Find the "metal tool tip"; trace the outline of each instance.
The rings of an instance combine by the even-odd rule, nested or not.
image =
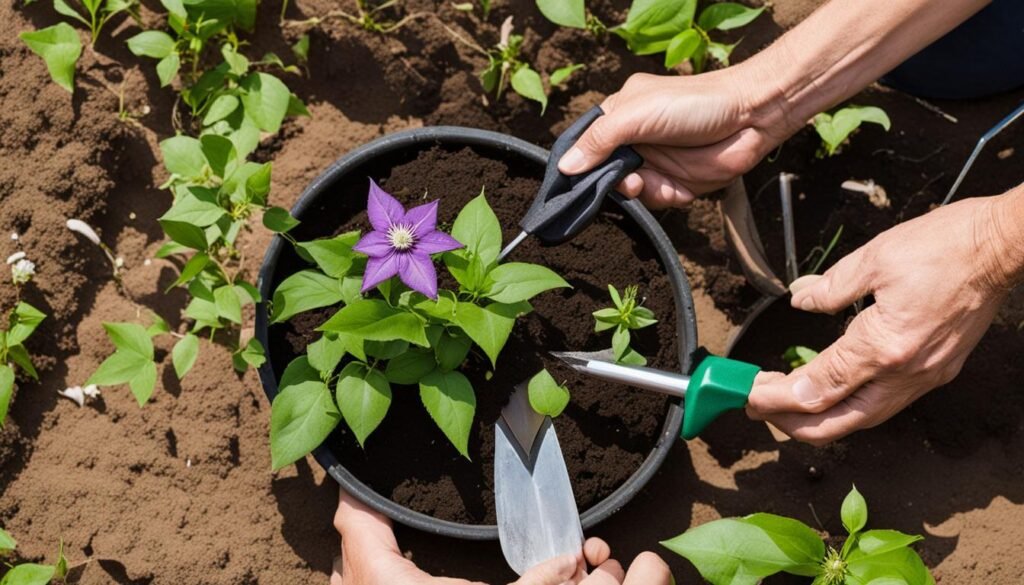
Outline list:
[[[589,360],[581,355],[580,352],[549,352],[549,355],[558,359],[570,366],[576,369],[580,369],[586,367],[587,363]]]

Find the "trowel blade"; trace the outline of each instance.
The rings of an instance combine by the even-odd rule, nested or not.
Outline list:
[[[495,501],[500,545],[508,565],[520,576],[534,566],[555,557],[567,554],[580,555],[583,547],[583,534],[568,472],[553,424],[549,417],[540,417],[540,424],[533,434],[533,420],[526,423],[525,433],[517,433],[511,426],[525,419],[520,411],[509,419],[505,411],[495,426]],[[510,405],[523,403],[526,391],[525,387],[517,390]],[[520,437],[527,438],[526,451]]]

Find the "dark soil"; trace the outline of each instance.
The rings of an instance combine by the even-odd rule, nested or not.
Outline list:
[[[610,282],[620,289],[637,283],[660,323],[638,332],[634,346],[656,366],[670,369],[679,367],[671,286],[650,242],[631,236],[641,230],[611,201],[597,221],[569,244],[548,248],[531,239],[518,247],[509,260],[544,264],[564,277],[574,288],[542,294],[532,301],[535,311],[518,322],[493,374],[485,356],[474,352],[463,369],[477,392],[477,414],[469,445],[470,461],[460,456],[423,409],[417,387],[396,387],[390,413],[362,450],[343,423],[328,442],[341,463],[379,493],[413,509],[446,520],[473,523],[494,523],[493,473],[494,425],[513,388],[544,367],[559,381],[565,380],[574,397],[569,408],[555,422],[581,511],[587,509],[614,491],[636,470],[659,439],[667,402],[664,397],[586,378],[546,354],[556,350],[598,350],[610,347],[610,333],[594,334],[591,312],[610,305],[606,287]],[[436,147],[374,178],[407,206],[440,197],[439,225],[450,225],[459,210],[483,188],[503,228],[506,243],[518,233],[517,223],[536,195],[542,168],[538,165],[465,148],[457,151]],[[353,229],[370,230],[365,211],[366,180],[360,171],[353,183],[332,187],[332,202],[305,215],[302,237],[316,237]],[[319,335],[313,330],[334,312],[326,309],[313,317],[299,316],[288,325],[272,327],[270,352],[277,372]],[[290,271],[285,270],[274,276],[283,279]]]
[[[140,29],[131,19],[114,19],[79,61],[73,97],[50,81],[44,63],[18,39],[18,33],[63,21],[48,2],[4,2],[0,19],[0,258],[24,249],[39,269],[24,298],[50,315],[27,345],[40,367],[41,382],[22,380],[0,439],[0,525],[17,538],[19,559],[52,562],[60,538],[73,564],[91,558],[80,583],[292,584],[325,580],[339,545],[331,524],[337,486],[311,458],[272,475],[267,441],[269,407],[254,373],[234,375],[226,348],[205,342],[193,372],[179,383],[165,357],[153,401],[140,410],[127,388],[104,389],[102,401],[80,409],[55,391],[83,382],[111,351],[101,322],[147,318],[113,285],[102,253],[64,228],[67,217],[84,218],[125,261],[124,283],[132,297],[179,326],[185,296],[163,294],[181,265],[152,258],[162,239],[156,220],[170,204],[156,142],[173,134],[174,92],[159,86],[152,61],[133,57],[124,43]],[[660,550],[681,584],[700,582],[690,564],[658,548],[657,542],[711,519],[767,511],[789,515],[834,535],[842,532],[837,509],[854,482],[870,503],[869,526],[925,534],[918,548],[940,583],[1008,585],[1024,582],[1024,557],[1014,552],[1024,540],[1024,393],[1020,393],[1024,294],[1017,290],[955,383],[931,393],[891,420],[822,449],[773,441],[765,428],[736,413],[718,420],[700,440],[676,444],[659,473],[630,504],[590,533],[605,538],[625,564],[642,550]],[[455,10],[448,0],[408,0],[395,14],[425,11],[434,14],[392,35],[373,35],[337,20],[312,28],[308,76],[287,75],[287,84],[308,103],[313,117],[289,120],[279,135],[265,139],[256,156],[274,162],[272,204],[290,208],[307,185],[339,156],[385,133],[431,124],[454,124],[497,130],[543,145],[636,72],[663,73],[658,58],[630,56],[619,39],[555,28],[540,15],[533,0],[496,1],[489,20]],[[814,130],[803,130],[748,175],[747,182],[771,261],[782,272],[781,230],[775,185],[760,189],[781,171],[796,172],[798,250],[805,255],[844,225],[844,237],[829,263],[892,224],[915,216],[941,200],[979,136],[1024,100],[1023,90],[972,102],[936,102],[960,122],[953,124],[905,95],[875,87],[851,100],[885,107],[893,121],[891,133],[867,125],[836,158],[817,160]],[[719,352],[756,297],[724,247],[714,201],[703,198],[690,208],[660,215],[694,288],[701,343]],[[552,95],[547,112],[511,92],[499,99],[483,93],[477,75],[486,60],[448,35],[442,23],[487,46],[496,42],[501,21],[512,14],[526,54],[545,73],[574,61],[588,66]],[[398,526],[395,530],[404,553],[431,573],[501,583],[511,580],[497,544],[453,541]],[[962,188],[962,196],[988,195],[1020,183],[1024,124],[1019,122],[987,146]],[[823,346],[838,329],[836,323],[793,325],[780,317],[751,332],[747,355],[773,368],[788,343]],[[818,0],[774,0],[766,14],[736,35],[735,63],[757,51],[812,11]],[[290,63],[290,46],[306,29],[280,26],[276,1],[260,3],[257,30],[244,50],[254,58],[272,50]],[[448,178],[424,180],[409,173],[408,197],[424,188],[443,198],[473,196],[484,181],[474,180],[455,193]],[[887,189],[892,207],[879,209],[838,186],[849,178],[873,179]],[[349,0],[291,0],[287,17],[298,21],[352,5]],[[569,247],[546,250],[543,262],[578,280],[604,284],[615,276],[575,274],[586,265],[558,259]],[[601,420],[608,397],[575,385],[573,409]],[[272,235],[258,227],[240,238],[252,274]],[[621,22],[628,0],[594,0],[587,5],[607,23]],[[552,292],[533,315],[587,314]],[[143,0],[143,23],[161,27],[159,2]],[[137,122],[118,121],[118,92]],[[12,288],[0,283],[0,310],[14,299]],[[430,422],[420,406],[410,401],[411,421]],[[363,185],[350,190],[353,209],[365,194]],[[513,371],[510,345],[498,369]],[[453,452],[441,439],[431,452]],[[648,290],[652,308],[662,293]],[[388,169],[366,175],[386,179]]]

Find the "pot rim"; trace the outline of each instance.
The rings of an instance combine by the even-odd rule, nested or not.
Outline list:
[[[500,151],[519,156],[543,166],[550,156],[547,150],[517,138],[497,132],[457,126],[433,126],[406,130],[382,136],[343,155],[322,173],[303,191],[291,212],[294,217],[300,217],[326,189],[352,171],[378,157],[399,150],[427,145],[465,145]],[[398,504],[379,494],[348,471],[325,445],[321,444],[312,453],[317,461],[340,486],[359,500],[395,521],[430,533],[469,540],[497,540],[497,525],[467,524],[439,519]],[[639,201],[627,199],[615,193],[613,198],[644,231],[654,246],[670,280],[676,307],[681,370],[688,373],[692,368],[694,355],[698,347],[695,312],[689,284],[675,250],[659,223]],[[626,505],[654,476],[679,436],[682,419],[682,404],[675,398],[669,405],[658,442],[633,474],[611,494],[580,515],[583,530],[590,529]],[[262,300],[256,307],[255,337],[269,350],[269,321],[266,300],[273,297],[269,286],[273,281],[278,259],[286,242],[280,235],[274,235],[260,268],[257,283]],[[257,369],[265,394],[271,403],[279,391],[270,358]]]

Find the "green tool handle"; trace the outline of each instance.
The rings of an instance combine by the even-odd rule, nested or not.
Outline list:
[[[695,438],[714,420],[726,411],[745,407],[756,376],[760,371],[760,367],[747,363],[718,356],[708,355],[698,365],[692,374],[685,398],[683,422],[681,436],[687,440]]]

